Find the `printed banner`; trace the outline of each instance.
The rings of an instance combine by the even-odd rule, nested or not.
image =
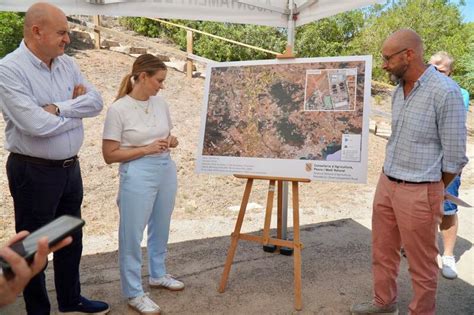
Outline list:
[[[196,168],[197,172],[220,174],[237,174],[299,178],[326,181],[367,182],[367,151],[370,98],[371,66],[371,56],[345,57],[311,58],[287,60],[268,60],[221,63],[209,65],[206,78],[204,103]]]

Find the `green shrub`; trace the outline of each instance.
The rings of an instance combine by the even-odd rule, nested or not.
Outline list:
[[[171,22],[182,25],[218,36],[273,51],[280,52],[284,51],[286,44],[286,35],[282,30],[270,27],[227,23],[176,20],[170,20]],[[274,55],[263,52],[231,43],[202,34],[194,33],[193,38],[193,52],[200,56],[220,62],[225,61],[237,61],[274,58]],[[170,39],[180,47],[184,51],[186,47],[186,30],[173,26],[163,24],[156,21],[145,18],[121,18],[121,24],[126,26],[140,34],[151,37],[160,37]]]
[[[425,61],[429,60],[430,56],[438,51],[443,50],[453,55],[456,61],[455,79],[462,85],[467,85],[469,75],[473,76],[472,71],[468,69],[469,57],[469,41],[472,46],[472,29],[467,28],[469,24],[463,24],[459,5],[445,0],[395,0],[387,2],[386,6],[374,6],[371,11],[370,18],[366,20],[364,27],[350,43],[348,50],[355,54],[373,54],[373,75],[374,80],[388,82],[388,75],[381,67],[382,61],[380,53],[381,47],[385,39],[393,32],[402,28],[410,28],[417,32],[424,41],[425,51]],[[470,51],[472,57],[472,47]]]
[[[454,78],[459,84],[470,92],[472,99],[474,92],[474,23],[463,23],[460,9],[464,5],[464,1],[455,2],[446,0],[388,0],[382,5],[375,5],[365,9],[351,11],[304,25],[297,28],[295,44],[296,57],[308,57],[354,55],[373,55],[372,77],[377,81],[388,82],[388,75],[381,67],[380,48],[388,35],[401,28],[412,28],[424,39],[426,61],[434,53],[441,50],[449,52],[456,60]],[[262,26],[196,21],[171,20],[173,22],[223,37],[278,52],[283,52],[286,45],[286,30]],[[194,53],[216,61],[236,61],[274,58],[274,55],[232,44],[200,34],[194,34]],[[186,46],[186,31],[176,27],[167,25],[145,18],[124,18],[123,23],[137,32],[147,36],[168,38],[185,50]]]
[[[23,37],[23,14],[18,13],[4,12],[0,12],[0,58],[4,56],[12,51],[17,48]]]

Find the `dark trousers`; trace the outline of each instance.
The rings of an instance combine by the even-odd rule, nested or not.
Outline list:
[[[16,232],[26,230],[31,232],[62,215],[67,214],[77,217],[81,216],[81,206],[83,195],[83,188],[79,161],[66,168],[41,165],[25,161],[11,155],[8,158],[6,167],[10,190],[14,203]],[[82,252],[82,230],[72,235],[73,239],[72,244],[54,253],[54,277],[58,306],[69,306],[78,304],[80,295],[79,265]],[[44,270],[32,279],[23,292],[27,313],[37,315],[50,314],[51,308],[46,288]]]

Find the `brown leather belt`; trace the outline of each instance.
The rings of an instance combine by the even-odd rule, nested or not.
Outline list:
[[[10,155],[13,158],[27,162],[29,162],[35,164],[54,167],[58,167],[67,168],[75,165],[78,159],[77,155],[67,159],[61,160],[52,160],[35,157],[33,157],[12,152]]]

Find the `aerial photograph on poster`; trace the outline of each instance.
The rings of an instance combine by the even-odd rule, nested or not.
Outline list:
[[[202,125],[200,146],[198,154],[198,171],[214,170],[210,165],[217,163],[215,171],[219,173],[235,173],[240,169],[231,167],[243,163],[233,159],[216,160],[215,157],[229,157],[242,159],[249,158],[245,163],[248,170],[253,170],[260,174],[258,165],[263,165],[258,159],[265,159],[264,164],[273,163],[277,160],[294,160],[306,163],[301,166],[307,172],[311,165],[309,161],[353,162],[357,164],[363,162],[366,139],[364,128],[368,104],[367,92],[370,93],[370,77],[367,56],[360,57],[346,57],[322,58],[296,59],[288,63],[267,61],[260,63],[238,62],[212,65],[208,71]],[[201,167],[208,157],[213,157],[205,163],[208,167]],[[220,163],[224,161],[231,163],[225,167]]]
[[[305,110],[327,110],[331,111],[338,110],[354,110],[356,103],[356,94],[357,90],[356,85],[357,73],[357,69],[328,69],[326,70],[308,70],[306,78],[305,101]]]

